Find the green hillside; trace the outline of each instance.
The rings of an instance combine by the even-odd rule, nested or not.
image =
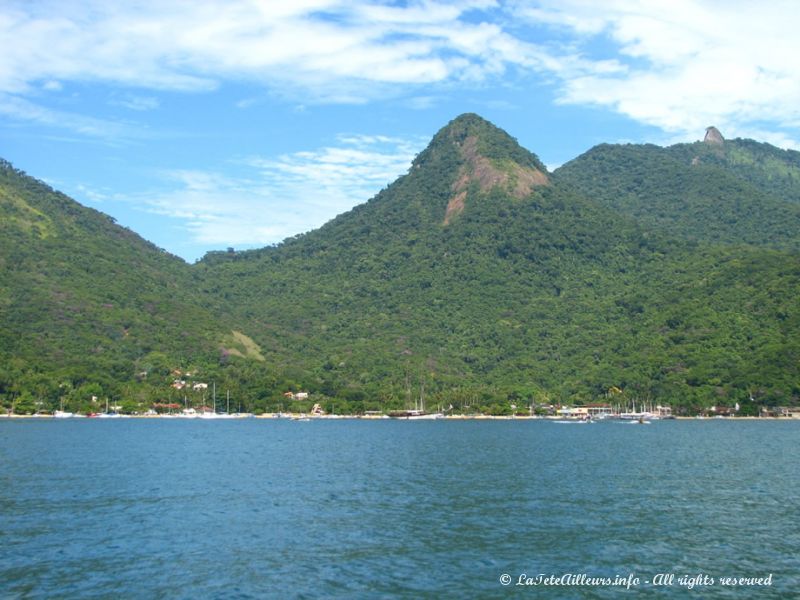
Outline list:
[[[740,404],[745,413],[761,405],[790,405],[800,398],[800,267],[795,202],[779,190],[793,186],[791,167],[779,178],[773,160],[752,161],[747,178],[739,175],[718,146],[652,147],[600,147],[550,175],[541,162],[506,133],[476,115],[462,115],[441,130],[404,175],[370,200],[317,230],[256,251],[211,253],[192,267],[150,245],[101,214],[84,207],[4,164],[0,181],[2,309],[0,396],[6,406],[67,400],[85,403],[91,389],[143,408],[154,400],[181,401],[186,393],[169,387],[174,377],[215,382],[251,411],[284,409],[286,390],[311,392],[306,411],[314,401],[337,413],[400,408],[424,392],[428,405],[453,406],[455,410],[509,413],[534,403],[599,401],[613,389],[615,402],[667,402],[686,412],[712,404]],[[785,156],[759,145],[763,156]]]
[[[81,205],[3,162],[0,166],[0,289],[0,394],[6,403],[44,401],[50,406],[63,395],[84,402],[88,397],[161,396],[173,370],[217,361],[224,336],[231,332],[197,300],[188,265],[114,223],[110,217]]]
[[[680,144],[665,148],[651,145],[600,145],[561,167],[553,176],[558,182],[571,185],[576,191],[642,223],[676,237],[728,244],[748,244],[798,252],[800,245],[800,154],[747,140],[736,139],[715,143]]]
[[[800,152],[793,150],[783,150],[766,143],[759,142],[749,139],[722,140],[722,143],[698,142],[691,144],[678,144],[665,149],[677,158],[700,164],[718,166],[744,180],[779,200],[796,203],[800,203]]]
[[[440,404],[476,404],[499,411],[522,398],[592,401],[615,385],[635,397],[691,404],[744,401],[751,397],[787,400],[798,391],[797,292],[800,272],[798,258],[775,252],[707,247],[668,239],[552,180],[536,157],[519,147],[511,137],[476,116],[466,114],[442,129],[403,177],[368,202],[319,229],[274,248],[236,254],[211,254],[197,268],[210,303],[221,297],[262,346],[268,361],[296,370],[308,388],[334,397],[403,402],[409,380]]]

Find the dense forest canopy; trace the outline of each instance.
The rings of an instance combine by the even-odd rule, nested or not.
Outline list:
[[[673,146],[599,146],[552,173],[509,135],[476,115],[462,115],[441,130],[403,176],[367,202],[311,232],[256,251],[211,253],[191,266],[4,163],[0,164],[0,316],[0,400],[16,411],[50,410],[63,404],[86,412],[108,397],[131,412],[159,403],[209,403],[210,388],[191,389],[194,382],[214,383],[246,411],[289,409],[286,391],[308,391],[307,401],[341,413],[404,407],[423,391],[428,403],[465,411],[504,414],[546,403],[590,403],[613,396],[615,402],[659,402],[690,412],[709,405],[741,405],[746,413],[762,405],[793,405],[800,396],[800,161],[797,154],[741,139]]]

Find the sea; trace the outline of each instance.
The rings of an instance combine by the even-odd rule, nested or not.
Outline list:
[[[0,598],[619,598],[800,598],[800,422],[705,420],[656,421],[649,425],[607,422],[586,425],[535,420],[349,420],[7,419],[0,420]]]

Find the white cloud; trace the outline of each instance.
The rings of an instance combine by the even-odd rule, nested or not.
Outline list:
[[[400,7],[367,0],[301,0],[290,2],[255,2],[251,0],[178,0],[171,2],[140,0],[134,3],[115,3],[99,0],[65,3],[60,0],[7,0],[0,9],[0,36],[4,46],[0,56],[0,93],[32,104],[38,101],[37,90],[59,91],[57,85],[73,82],[135,89],[208,92],[228,81],[244,81],[265,87],[269,94],[295,102],[360,104],[388,96],[430,94],[431,85],[464,81],[473,82],[501,74],[508,66],[546,64],[548,57],[533,45],[519,41],[489,21],[498,4],[493,0],[419,0]],[[158,106],[155,97],[135,94],[116,103],[134,110],[149,110]],[[55,128],[76,123],[77,114],[64,121],[50,120]],[[92,127],[71,128],[85,135],[93,135]],[[254,100],[244,99],[236,106],[246,109]]]
[[[800,51],[795,25],[800,21],[800,5],[792,1],[772,2],[768,5],[745,2],[717,2],[710,0],[615,1],[599,3],[580,0],[544,0],[533,6],[518,2],[514,7],[516,17],[559,28],[572,33],[571,43],[584,63],[562,80],[560,100],[565,103],[609,107],[635,120],[683,137],[700,136],[707,125],[716,125],[728,136],[757,136],[779,142],[782,146],[797,146],[797,140],[784,133],[776,133],[776,129],[797,128],[800,121],[800,81],[797,77],[796,57]],[[596,42],[605,42],[622,68],[609,73],[578,52]],[[774,123],[772,131],[764,123]]]
[[[320,226],[335,216],[365,201],[406,171],[423,142],[380,136],[339,136],[336,145],[271,158],[253,157],[243,162],[250,172],[246,177],[234,179],[220,174],[193,170],[176,170],[163,173],[170,183],[168,189],[128,200],[138,203],[143,210],[180,220],[195,242],[206,245],[261,245],[278,242],[297,233]]]
[[[72,82],[103,84],[141,90],[209,91],[231,80],[264,86],[267,94],[306,104],[318,102],[361,103],[389,96],[405,96],[407,105],[424,109],[444,94],[452,98],[456,89],[505,80],[517,85],[529,76],[554,85],[559,102],[607,108],[672,135],[699,135],[706,125],[715,124],[728,136],[766,134],[791,146],[800,122],[800,84],[795,65],[800,46],[795,26],[800,20],[800,5],[792,0],[775,0],[767,5],[744,1],[694,0],[459,0],[412,0],[404,4],[364,0],[295,0],[291,2],[257,2],[253,0],[140,0],[133,2],[38,0],[6,0],[0,9],[0,93],[32,103],[43,89],[52,93]],[[256,99],[244,98],[237,105],[244,109]],[[137,110],[153,107],[139,101]]]
[[[112,144],[116,140],[146,137],[148,132],[125,123],[96,118],[68,112],[50,109],[17,96],[0,93],[0,114],[36,124],[70,130],[83,135],[96,138],[102,138]]]
[[[83,184],[78,184],[75,188],[78,195],[78,197],[87,199],[97,204],[102,204],[114,198],[114,194],[108,190],[104,190],[100,191],[91,186]],[[52,187],[58,188],[60,184],[56,183]]]
[[[110,100],[112,104],[136,111],[144,111],[155,110],[160,106],[160,102],[157,98],[150,96],[141,96],[129,95],[124,97]]]
[[[320,0],[257,3],[245,0],[177,2],[146,0],[135,3],[110,3],[97,0],[66,4],[58,0],[13,1],[0,13],[0,36],[5,40],[0,62],[0,91],[23,94],[33,82],[45,80],[100,81],[150,89],[206,90],[229,78],[242,78],[271,85],[286,85],[317,92],[319,97],[361,96],[367,88],[358,81],[389,85],[435,83],[451,78],[476,77],[502,69],[503,62],[519,60],[520,46],[494,25],[468,22],[462,19],[470,10],[491,8],[494,2],[448,2],[429,0],[398,8],[366,1]]]
[[[239,109],[247,109],[253,107],[259,103],[259,98],[249,97],[248,98],[244,98],[235,102],[234,106]]]
[[[433,107],[442,100],[441,97],[429,95],[422,95],[409,98],[405,101],[405,105],[409,108],[416,110],[426,110]]]

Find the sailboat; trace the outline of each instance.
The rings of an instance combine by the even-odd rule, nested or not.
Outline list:
[[[237,418],[228,412],[224,413],[217,413],[216,408],[216,387],[214,381],[212,391],[212,411],[208,412],[204,411],[199,416],[203,419],[224,419]],[[229,395],[228,397],[228,408],[229,406]]]
[[[109,402],[107,397],[106,400],[106,409],[104,413],[101,413],[96,417],[101,418],[119,418],[123,415],[121,415],[115,410],[114,412],[109,412]]]
[[[388,414],[389,418],[412,420],[427,420],[442,419],[445,415],[441,412],[431,413],[425,412],[424,401],[424,381],[421,385],[419,401],[415,400],[415,405],[414,409],[410,409],[394,411],[390,411]],[[408,392],[410,396],[410,387]]]
[[[73,418],[76,416],[75,413],[63,411],[63,397],[60,400],[60,409],[55,411],[54,412],[53,416],[60,419],[67,418]]]

